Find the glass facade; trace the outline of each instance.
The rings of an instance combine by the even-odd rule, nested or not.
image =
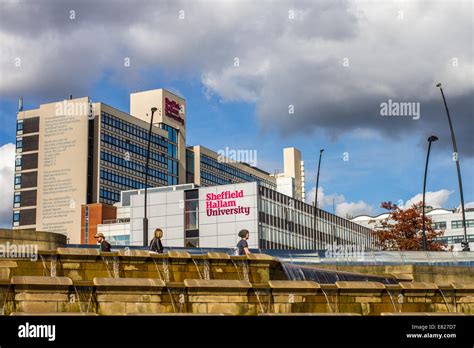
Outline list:
[[[186,149],[186,183],[194,183],[194,176],[195,172],[194,163],[194,152],[190,149]]]
[[[168,132],[168,146],[167,144],[168,152],[168,185],[174,185],[178,184],[178,143],[177,145],[178,137],[178,130],[164,123],[160,123],[160,128],[161,128]]]
[[[120,192],[125,190],[145,188],[145,173],[148,139],[148,129],[143,128],[102,111],[100,130],[100,168],[99,177],[100,181],[99,202],[109,204],[113,204],[120,200]],[[170,142],[167,138],[157,134],[152,134],[151,138],[150,155],[148,170],[148,187],[164,186],[178,183],[178,171],[176,143]],[[177,141],[177,131],[166,129],[171,139]]]
[[[199,247],[199,194],[197,188],[193,190],[187,190],[185,193],[185,247]]]
[[[347,245],[356,245],[366,250],[375,249],[375,237],[372,230],[322,210],[318,209],[316,223],[314,219],[314,207],[308,204],[267,188],[259,185],[259,196],[258,200],[259,214],[258,220],[259,228],[259,247],[263,249],[296,249],[305,250],[326,249],[328,244]]]
[[[205,155],[201,154],[200,171],[201,181],[201,185],[204,186],[225,185],[229,184],[247,182],[256,182],[260,185],[271,188],[276,188],[275,183],[261,178],[243,171],[229,163],[224,163]]]

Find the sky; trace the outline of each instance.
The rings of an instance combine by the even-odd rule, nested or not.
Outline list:
[[[0,0],[0,196],[0,226],[11,226],[15,127],[18,98],[22,95],[26,109],[73,96],[85,96],[129,112],[129,93],[164,87],[183,96],[187,104],[187,144],[206,146],[216,151],[226,149],[256,151],[257,166],[271,173],[282,170],[283,148],[293,146],[301,150],[305,165],[307,202],[314,201],[316,170],[320,148],[324,148],[317,205],[340,216],[381,213],[380,203],[385,200],[407,205],[420,200],[429,135],[436,134],[440,139],[432,145],[427,186],[427,204],[436,207],[456,208],[460,204],[455,162],[446,113],[437,83],[441,81],[453,120],[461,166],[466,206],[474,206],[474,111],[474,6],[472,1],[280,1],[143,1],[103,0],[67,1]],[[395,107],[411,106],[397,113]],[[381,110],[389,105],[389,114]]]

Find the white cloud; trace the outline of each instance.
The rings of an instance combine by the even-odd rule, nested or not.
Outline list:
[[[324,188],[319,186],[318,191],[318,207],[326,210],[332,212],[333,210],[333,205],[335,208],[335,214],[342,217],[346,218],[349,216],[355,216],[364,214],[371,215],[375,213],[376,209],[372,206],[364,201],[352,202],[346,202],[344,195],[335,193],[328,195],[324,193]],[[306,203],[313,204],[315,197],[315,187],[313,187],[308,193],[306,197]]]
[[[432,191],[426,192],[425,198],[425,202],[426,206],[431,206],[434,208],[440,208],[444,207],[453,191],[445,190],[447,189],[442,189],[442,190],[431,192]],[[422,201],[422,193],[419,193],[414,196],[405,202],[405,204],[401,207],[407,208],[412,206],[412,205]]]
[[[12,219],[13,186],[14,180],[14,168],[15,148],[14,144],[9,143],[0,147],[0,227],[11,227]]]
[[[336,215],[346,218],[349,217],[354,217],[360,215],[374,215],[375,211],[374,207],[361,200],[357,202],[342,202],[336,206]]]
[[[124,88],[140,90],[166,81],[194,78],[199,79],[206,95],[215,95],[223,101],[242,101],[256,104],[256,113],[262,126],[289,133],[310,132],[316,128],[323,128],[334,136],[358,128],[358,135],[373,137],[379,134],[396,136],[426,129],[426,125],[440,136],[440,144],[451,146],[444,113],[435,83],[441,80],[449,91],[450,100],[458,106],[456,117],[458,124],[470,122],[474,85],[472,53],[472,5],[470,1],[448,2],[348,1],[282,2],[202,1],[162,1],[158,7],[154,2],[145,2],[139,6],[128,2],[115,2],[112,9],[108,1],[75,2],[76,20],[69,20],[70,4],[44,0],[41,5],[24,2],[0,4],[1,31],[0,94],[15,99],[28,88],[26,97],[66,96],[70,94],[87,94],[106,72],[111,74],[110,79]],[[380,117],[380,103],[389,99],[422,103],[420,121],[412,122],[405,119]],[[470,157],[474,152],[468,127],[458,127],[457,135],[460,151]],[[130,58],[131,66],[125,69],[123,62],[126,57]],[[14,67],[15,58],[21,58],[21,67]],[[295,113],[289,116],[288,105],[294,105]],[[181,9],[185,15],[185,19],[178,19]],[[347,57],[349,66],[342,65]],[[235,66],[235,58],[239,58],[239,65]],[[293,9],[294,19],[289,16]]]
[[[345,201],[345,197],[343,195],[337,194],[325,194],[324,189],[323,187],[319,187],[318,190],[318,207],[332,207],[334,202],[335,205]],[[306,202],[310,204],[314,204],[315,194],[315,187],[313,187],[308,193],[306,196]]]

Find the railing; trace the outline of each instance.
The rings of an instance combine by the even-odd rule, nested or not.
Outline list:
[[[385,265],[418,264],[444,266],[465,266],[474,267],[474,251],[466,252],[429,251],[425,252],[421,251],[367,251],[350,254],[334,254],[330,255],[326,250],[286,250],[264,249],[251,249],[251,252],[268,254],[284,262],[288,262],[296,264],[349,264],[372,265]],[[208,252],[220,252],[232,255],[235,253],[235,248],[199,248],[167,247],[165,245],[164,251],[174,250],[185,251],[191,254],[204,254]],[[126,246],[114,245],[111,249],[116,250],[128,248],[138,250],[148,250],[148,247],[138,246]],[[98,248],[98,245],[68,245],[68,247],[87,248]]]

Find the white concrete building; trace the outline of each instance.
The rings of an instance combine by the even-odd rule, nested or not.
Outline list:
[[[432,217],[433,227],[436,229],[444,231],[444,236],[439,239],[441,241],[445,243],[449,246],[453,246],[453,250],[458,251],[462,250],[461,243],[464,239],[464,231],[462,227],[462,214],[460,210],[452,210],[440,208],[427,211],[426,216]],[[376,216],[362,215],[352,218],[351,221],[369,228],[377,228],[377,222],[386,219],[389,215],[387,212]],[[468,239],[472,251],[474,246],[474,209],[470,208],[465,210],[466,218],[466,223]],[[376,223],[369,224],[370,220],[375,220]]]
[[[317,212],[317,224],[314,223],[315,212],[313,206],[255,182],[202,187],[189,184],[152,188],[148,190],[147,214],[148,218],[148,242],[152,239],[154,228],[162,228],[164,232],[163,244],[170,247],[233,248],[239,240],[238,233],[241,229],[246,229],[250,232],[249,248],[271,249],[325,250],[329,244],[356,246],[362,250],[371,250],[375,248],[375,237],[372,230],[320,209]],[[105,223],[98,225],[98,232],[102,232],[111,241],[124,241],[120,244],[143,246],[143,232],[144,198],[143,189],[121,192],[121,202],[118,211],[124,213],[116,223]]]

